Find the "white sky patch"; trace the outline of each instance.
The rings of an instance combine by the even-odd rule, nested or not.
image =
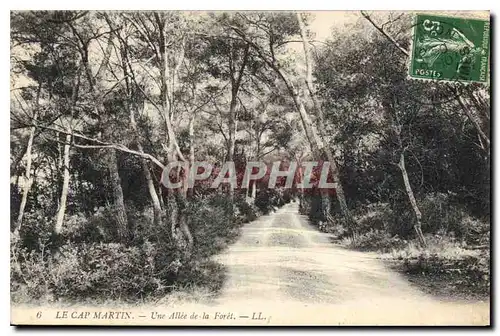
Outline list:
[[[316,36],[314,40],[324,41],[330,37],[332,32],[332,28],[340,28],[344,26],[349,23],[354,23],[359,17],[359,11],[314,11],[310,14],[314,14],[314,20],[310,24],[309,28],[311,32],[314,32]]]

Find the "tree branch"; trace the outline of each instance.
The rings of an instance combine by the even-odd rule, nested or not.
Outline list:
[[[74,132],[70,132],[56,128],[52,127],[37,125],[32,124],[31,127],[37,127],[58,132],[64,134],[79,138],[99,144],[97,145],[83,145],[75,143],[69,144],[79,148],[112,148],[128,153],[145,158],[151,161],[164,170],[165,166],[158,159],[151,155],[146,153],[142,153],[138,151],[133,150],[121,144],[115,144],[106,142],[93,138],[84,135],[79,133]]]
[[[381,27],[376,24],[371,18],[368,14],[363,11],[360,11],[362,16],[366,18],[372,25],[390,41],[404,54],[408,57],[410,56],[410,53],[404,48],[391,36]]]

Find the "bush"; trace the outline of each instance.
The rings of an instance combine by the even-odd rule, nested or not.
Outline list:
[[[98,212],[90,218],[85,217],[82,213],[79,213],[71,215],[66,215],[64,225],[61,234],[62,241],[69,241],[77,243],[106,242],[109,235],[105,233],[104,229],[100,224],[104,221],[99,217],[104,217],[104,210],[100,210],[101,214]],[[111,222],[111,219],[107,220]],[[109,215],[105,217],[109,217]]]
[[[255,205],[259,210],[263,214],[268,214],[276,209],[276,208],[285,204],[279,189],[269,189],[260,189],[256,194]]]
[[[374,203],[358,207],[353,213],[354,218],[357,224],[355,231],[361,234],[374,230],[390,231],[388,223],[393,215],[393,212],[388,203],[376,202],[378,203]],[[396,234],[391,232],[393,236]]]
[[[96,208],[94,213],[89,218],[82,213],[70,214],[66,214],[64,225],[59,240],[64,242],[69,241],[76,243],[90,243],[99,242],[108,243],[117,242],[117,224],[113,206]],[[136,222],[143,215],[141,214],[131,217],[131,214],[135,214],[139,212],[134,210],[127,213],[129,222]]]
[[[52,234],[55,223],[53,219],[46,218],[41,211],[36,211],[34,212],[25,213],[22,225],[19,230],[19,237],[22,237],[17,242],[20,246],[32,251],[40,251],[50,245],[53,237]]]
[[[471,217],[467,212],[465,205],[460,204],[453,195],[442,193],[430,193],[417,200],[422,216],[422,232],[430,234],[452,234],[456,237],[466,239],[470,241],[481,239],[480,235],[489,231],[489,224]],[[403,237],[409,237],[413,235],[413,226],[415,222],[415,216],[409,205],[408,201],[405,199],[392,204],[393,210],[387,221],[387,228],[390,233],[399,235]]]
[[[344,245],[358,250],[365,251],[369,251],[373,250],[382,252],[386,252],[394,249],[401,248],[407,244],[407,241],[400,238],[400,237],[391,235],[385,232],[379,230],[373,229],[369,231],[361,234],[354,235],[354,238],[344,238],[342,241]]]
[[[11,270],[10,274],[11,278],[11,288],[12,298],[14,301],[27,302],[31,300],[37,300],[43,297],[47,297],[50,293],[49,284],[47,280],[47,258],[46,251],[43,244],[38,245],[41,250],[30,250],[22,245],[22,241],[16,235],[11,235],[11,247],[10,260]]]
[[[351,213],[355,220],[356,227],[349,228],[344,217],[339,213],[332,213],[328,221],[318,221],[318,227],[321,231],[333,234],[336,238],[341,240],[346,238],[346,242],[352,238],[353,234],[361,239],[375,239],[371,237],[375,231],[382,235],[383,232],[387,232],[387,223],[392,214],[391,210],[388,203],[375,203],[367,205],[361,205],[354,209],[353,209]],[[375,244],[373,248],[376,249],[378,244]],[[396,235],[387,234],[387,236],[394,236]],[[363,249],[369,249],[367,245]]]
[[[308,215],[309,219],[313,224],[318,225],[321,223],[324,223],[328,220],[323,212],[322,203],[322,199],[321,195],[314,194],[312,195],[305,196],[308,201],[308,209],[309,211],[307,215]]]
[[[416,242],[409,242],[408,245],[401,249],[392,251],[392,256],[396,259],[412,259],[425,258],[432,255],[438,255],[444,259],[457,259],[461,258],[465,255],[476,255],[477,251],[467,249],[465,244],[452,236],[440,235],[432,235],[426,234],[425,236],[427,247],[425,248],[420,248]]]
[[[47,300],[62,299],[72,300],[83,299],[120,299],[124,300],[142,298],[152,295],[162,295],[169,291],[173,285],[180,266],[179,261],[172,257],[166,258],[161,249],[154,244],[147,242],[141,246],[135,247],[126,247],[122,244],[112,243],[75,244],[71,243],[62,246],[56,254],[40,253],[23,249],[13,252],[12,284],[14,284],[13,293],[22,288],[28,298],[33,299],[43,298]]]
[[[225,270],[224,266],[213,261],[207,260],[197,261],[199,260],[192,260],[185,264],[180,269],[176,281],[177,285],[184,288],[203,288],[207,290],[211,293],[216,293],[222,288],[225,278]]]
[[[433,233],[442,232],[444,233],[453,232],[456,237],[463,237],[468,229],[463,226],[463,220],[467,215],[465,209],[465,207],[453,202],[449,194],[439,193],[431,193],[433,194],[428,194],[420,201],[420,205],[423,217],[422,218],[422,229],[424,233]]]
[[[190,203],[190,207],[187,210],[187,216],[194,240],[194,244],[195,248],[194,253],[198,258],[205,258],[219,252],[227,246],[230,242],[235,240],[238,235],[239,228],[241,224],[232,220],[229,211],[231,204],[225,195],[220,195],[217,194],[204,197],[200,197]]]
[[[305,215],[308,216],[311,211],[311,206],[309,198],[302,195],[299,199],[299,212],[301,215]]]
[[[449,236],[433,235],[426,235],[426,241],[428,246],[425,249],[419,248],[413,243],[399,250],[395,250],[385,256],[402,262],[403,270],[409,274],[419,274],[445,277],[450,279],[453,286],[458,287],[465,286],[467,290],[483,292],[489,290],[490,265],[490,258],[489,251],[473,250],[467,249],[467,245],[463,242]]]
[[[99,302],[103,300],[119,300],[123,301],[161,297],[176,288],[189,288],[200,287],[211,292],[219,290],[222,286],[224,278],[223,266],[209,260],[210,256],[221,251],[238,237],[240,228],[243,223],[256,219],[260,212],[256,206],[248,204],[244,198],[236,197],[234,205],[229,201],[226,195],[213,194],[194,198],[184,211],[195,242],[192,253],[183,253],[176,248],[163,232],[171,227],[167,222],[163,227],[154,226],[152,209],[137,210],[129,207],[128,217],[132,232],[132,239],[125,244],[114,241],[116,227],[112,210],[99,207],[89,219],[81,213],[66,216],[62,233],[56,237],[52,235],[54,221],[36,213],[27,213],[20,232],[20,239],[12,234],[11,253],[11,283],[12,299],[17,302],[68,300],[73,301],[91,300]],[[279,192],[260,193],[261,200],[269,198],[271,205],[280,204]]]

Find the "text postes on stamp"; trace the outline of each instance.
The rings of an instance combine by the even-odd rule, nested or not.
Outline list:
[[[411,60],[409,68],[409,77],[423,79],[468,82],[487,82],[489,70],[489,46],[490,22],[486,20],[469,19],[457,17],[451,17],[422,14],[417,14],[413,34],[413,46],[411,52]]]

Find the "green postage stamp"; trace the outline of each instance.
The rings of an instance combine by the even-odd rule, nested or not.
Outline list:
[[[490,21],[482,20],[421,14],[416,15],[413,36],[413,40],[409,70],[410,77],[423,79],[471,82],[487,82],[489,77]]]

